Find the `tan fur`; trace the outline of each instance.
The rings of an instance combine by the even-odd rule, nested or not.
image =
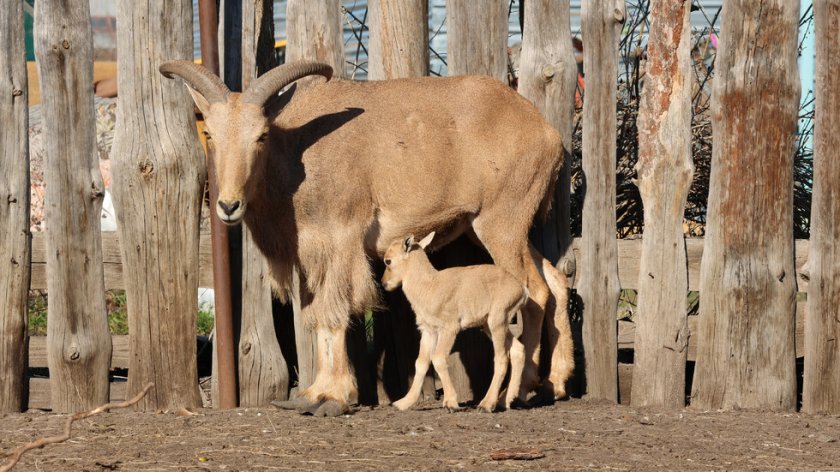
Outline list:
[[[545,202],[562,163],[561,138],[531,103],[503,84],[489,77],[464,76],[361,82],[335,80],[284,94],[287,104],[274,115],[262,106],[240,101],[240,94],[230,93],[224,101],[211,103],[192,90],[196,103],[203,113],[219,186],[219,202],[241,204],[229,217],[218,207],[219,216],[229,224],[246,223],[269,262],[272,285],[281,298],[289,297],[295,268],[299,268],[302,315],[309,325],[328,330],[333,338],[346,329],[350,316],[378,303],[378,293],[367,258],[381,256],[391,241],[408,233],[424,234],[435,230],[442,245],[468,230],[473,231],[497,263],[529,288],[532,299],[524,314],[526,373],[523,390],[535,387],[540,324],[550,291],[529,254],[527,234],[538,207]],[[326,338],[319,346],[317,382],[305,392],[308,399],[329,398],[343,403],[355,394],[351,379],[340,378],[342,395],[334,396],[326,386],[336,383],[336,376],[351,376],[345,356],[329,356],[323,350],[332,343]]]
[[[386,269],[382,279],[385,290],[394,290],[401,286],[416,315],[416,321],[421,333],[420,350],[415,366],[415,375],[410,391],[393,405],[404,411],[417,403],[431,358],[443,385],[444,395],[443,406],[449,409],[458,409],[457,393],[449,377],[447,361],[458,333],[465,328],[482,327],[491,339],[494,347],[494,373],[487,393],[478,407],[488,412],[494,411],[498,402],[499,389],[505,375],[511,351],[516,353],[511,359],[511,378],[505,402],[506,409],[518,393],[525,359],[522,344],[510,333],[510,322],[526,303],[529,297],[527,288],[511,274],[497,265],[480,265],[452,268],[439,271],[432,266],[424,250],[434,237],[433,232],[417,244],[412,237],[394,242],[385,252]]]

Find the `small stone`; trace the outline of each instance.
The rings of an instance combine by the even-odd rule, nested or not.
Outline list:
[[[833,437],[823,433],[821,433],[814,436],[814,440],[824,443],[833,443],[838,441],[837,437]]]
[[[645,416],[640,419],[640,424],[645,425],[654,425],[653,421],[647,416]]]

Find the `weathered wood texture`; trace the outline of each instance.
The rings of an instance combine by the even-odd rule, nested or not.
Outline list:
[[[796,284],[792,227],[794,138],[796,132],[800,90],[797,69],[797,32],[800,0],[737,1],[724,3],[721,43],[716,62],[712,104],[714,138],[704,255],[701,271],[701,294],[698,355],[692,390],[692,407],[698,409],[757,408],[775,410],[793,410],[796,406],[796,379],[794,349],[794,317]]]
[[[52,409],[51,399],[52,389],[49,379],[41,378],[28,378],[28,385],[29,395],[27,408],[32,409]],[[113,402],[118,401],[122,401],[126,399],[126,382],[111,382],[109,389],[109,401]]]
[[[467,0],[447,0],[448,44],[448,76],[469,74],[488,75],[506,83],[507,74],[507,14],[508,2],[504,0],[489,0],[477,6],[475,2]],[[492,372],[492,346],[484,333],[477,329],[471,329],[460,333],[449,359],[450,375],[457,391],[459,401],[477,400],[483,396],[488,386]],[[492,261],[486,253],[473,247],[464,236],[432,257],[446,266],[486,263]]]
[[[685,242],[682,226],[685,205],[694,167],[691,152],[691,63],[689,53],[691,39],[689,23],[691,0],[653,0],[650,6],[651,16],[647,67],[638,120],[639,139],[638,184],[644,207],[644,234],[639,279],[638,315],[634,359],[633,405],[680,409],[685,405],[685,369],[688,339],[686,295],[688,288]]]
[[[30,278],[29,185],[28,118],[28,91],[25,52],[22,1],[3,2],[0,8],[0,44],[4,45],[0,51],[0,114],[5,122],[0,129],[0,217],[0,379],[0,413],[20,411],[24,409],[27,339],[26,334],[28,314],[27,299]]]
[[[105,307],[102,257],[100,238],[100,217],[104,188],[96,156],[92,80],[92,38],[88,3],[65,0],[41,0],[35,6],[35,49],[40,79],[43,115],[51,117],[51,126],[44,128],[46,197],[45,220],[49,230],[47,238],[48,289],[50,296],[47,331],[50,359],[51,402],[54,412],[71,412],[90,409],[108,401],[108,368],[111,346]]]
[[[518,91],[536,105],[546,119],[560,133],[564,146],[564,165],[558,178],[551,212],[545,223],[538,222],[531,236],[532,243],[552,262],[560,261],[559,267],[569,275],[573,275],[574,262],[573,253],[569,251],[572,241],[570,227],[570,179],[569,164],[572,154],[572,136],[574,124],[574,99],[577,82],[577,70],[571,39],[570,12],[569,0],[549,0],[524,3],[524,26],[518,82]]]
[[[816,26],[816,91],[813,195],[811,217],[811,250],[809,260],[809,276],[813,287],[808,298],[809,307],[806,322],[806,350],[802,410],[811,413],[840,414],[840,303],[840,249],[837,244],[840,239],[840,136],[837,131],[840,127],[840,52],[837,48],[840,38],[840,0],[817,0],[813,3]]]
[[[557,180],[552,207],[545,221],[537,220],[531,230],[530,239],[546,258],[558,265],[565,275],[573,277],[575,264],[570,227],[570,165],[573,148],[572,141],[577,70],[571,39],[570,10],[569,0],[520,1],[520,8],[524,8],[523,37],[519,70],[518,91],[534,103],[546,119],[560,134],[563,144],[564,163]],[[569,325],[568,312],[564,307],[557,309],[557,302],[552,297],[548,304],[544,320],[545,342],[543,359],[550,360],[551,364],[559,361],[560,350],[555,353],[561,329]],[[550,366],[544,362],[541,367],[544,372],[550,371]]]
[[[426,76],[429,70],[428,25],[428,0],[370,0],[368,18],[369,26],[369,80],[375,80]]]
[[[286,61],[290,62],[303,59],[314,60],[330,65],[333,69],[333,77],[344,77],[344,65],[340,0],[288,0],[287,5],[287,34]],[[316,338],[314,331],[306,328],[306,324],[301,318],[301,298],[297,295],[293,302],[294,312],[295,338],[298,360],[298,385],[300,389],[308,387],[315,380]],[[307,87],[324,79],[311,77],[297,81],[298,87]],[[351,324],[351,331],[356,331],[348,334],[348,340],[358,342],[359,331]],[[295,294],[300,291],[296,287]]]
[[[448,75],[482,74],[494,77],[506,83],[508,58],[506,52],[508,28],[508,10],[509,2],[505,0],[487,0],[479,4],[470,0],[447,0],[446,5],[448,28],[447,32],[448,54]]]
[[[288,398],[289,376],[287,364],[280,349],[275,330],[272,309],[272,296],[268,278],[268,266],[266,260],[257,248],[249,229],[243,225],[242,286],[242,306],[238,361],[239,373],[239,405],[245,407],[267,405],[271,400]],[[272,2],[268,0],[247,0],[242,3],[242,87],[247,89],[253,79],[275,66],[273,44]]]
[[[616,188],[615,168],[616,156],[616,85],[619,30],[625,19],[624,0],[586,0],[582,2],[581,23],[584,44],[584,68],[586,72],[586,92],[583,111],[582,162],[585,194],[582,215],[582,241],[578,290],[583,306],[583,344],[585,360],[585,378],[587,393],[590,398],[617,401],[618,389],[617,381],[616,314],[619,291],[615,222]]]
[[[195,331],[199,259],[199,221],[206,171],[197,136],[191,99],[182,84],[165,78],[157,72],[160,62],[173,59],[191,59],[193,54],[192,3],[188,0],[162,2],[120,2],[118,10],[118,82],[120,104],[113,151],[114,197],[123,264],[133,269],[123,273],[128,304],[130,343],[128,395],[133,397],[150,381],[157,387],[134,407],[143,410],[190,408],[202,406],[197,386]]]
[[[112,347],[113,347],[110,361],[111,369],[128,369],[130,364],[129,361],[129,335],[112,335]],[[44,368],[48,367],[47,354],[47,342],[45,336],[30,336],[28,347],[28,364],[30,368]]]
[[[372,0],[369,4],[369,80],[379,80],[426,76],[429,70],[428,35],[428,0]],[[374,334],[377,372],[378,402],[384,404],[401,398],[407,391],[413,376],[415,360],[419,351],[419,336],[414,315],[402,291],[383,293],[389,311],[374,313]],[[424,385],[423,396],[430,399],[434,394],[434,375],[430,370]]]

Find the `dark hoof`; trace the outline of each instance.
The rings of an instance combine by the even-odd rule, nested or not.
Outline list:
[[[350,413],[350,409],[347,404],[333,400],[327,400],[320,404],[313,414],[315,417],[336,417]]]
[[[466,408],[462,406],[457,406],[459,407],[446,407],[446,411],[449,413],[456,413],[465,411]]]
[[[314,404],[304,397],[298,397],[290,400],[275,400],[271,402],[271,405],[279,409],[286,410],[292,410],[301,411],[301,409],[306,409],[310,408]],[[319,405],[316,402],[315,405]]]
[[[510,406],[510,410],[518,410],[527,409],[531,406],[529,404],[525,402],[518,398],[516,398],[511,401]]]
[[[553,391],[542,389],[536,394],[528,400],[528,406],[532,408],[540,406],[549,406],[554,404],[555,400]]]

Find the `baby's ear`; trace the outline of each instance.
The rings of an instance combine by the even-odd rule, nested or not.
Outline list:
[[[419,242],[420,247],[424,249],[425,250],[426,248],[432,241],[434,239],[435,233],[433,230],[431,233],[430,233]]]
[[[409,235],[411,236],[406,237],[404,241],[403,242],[403,249],[405,253],[408,253],[413,245],[415,244],[415,240],[414,235]]]

